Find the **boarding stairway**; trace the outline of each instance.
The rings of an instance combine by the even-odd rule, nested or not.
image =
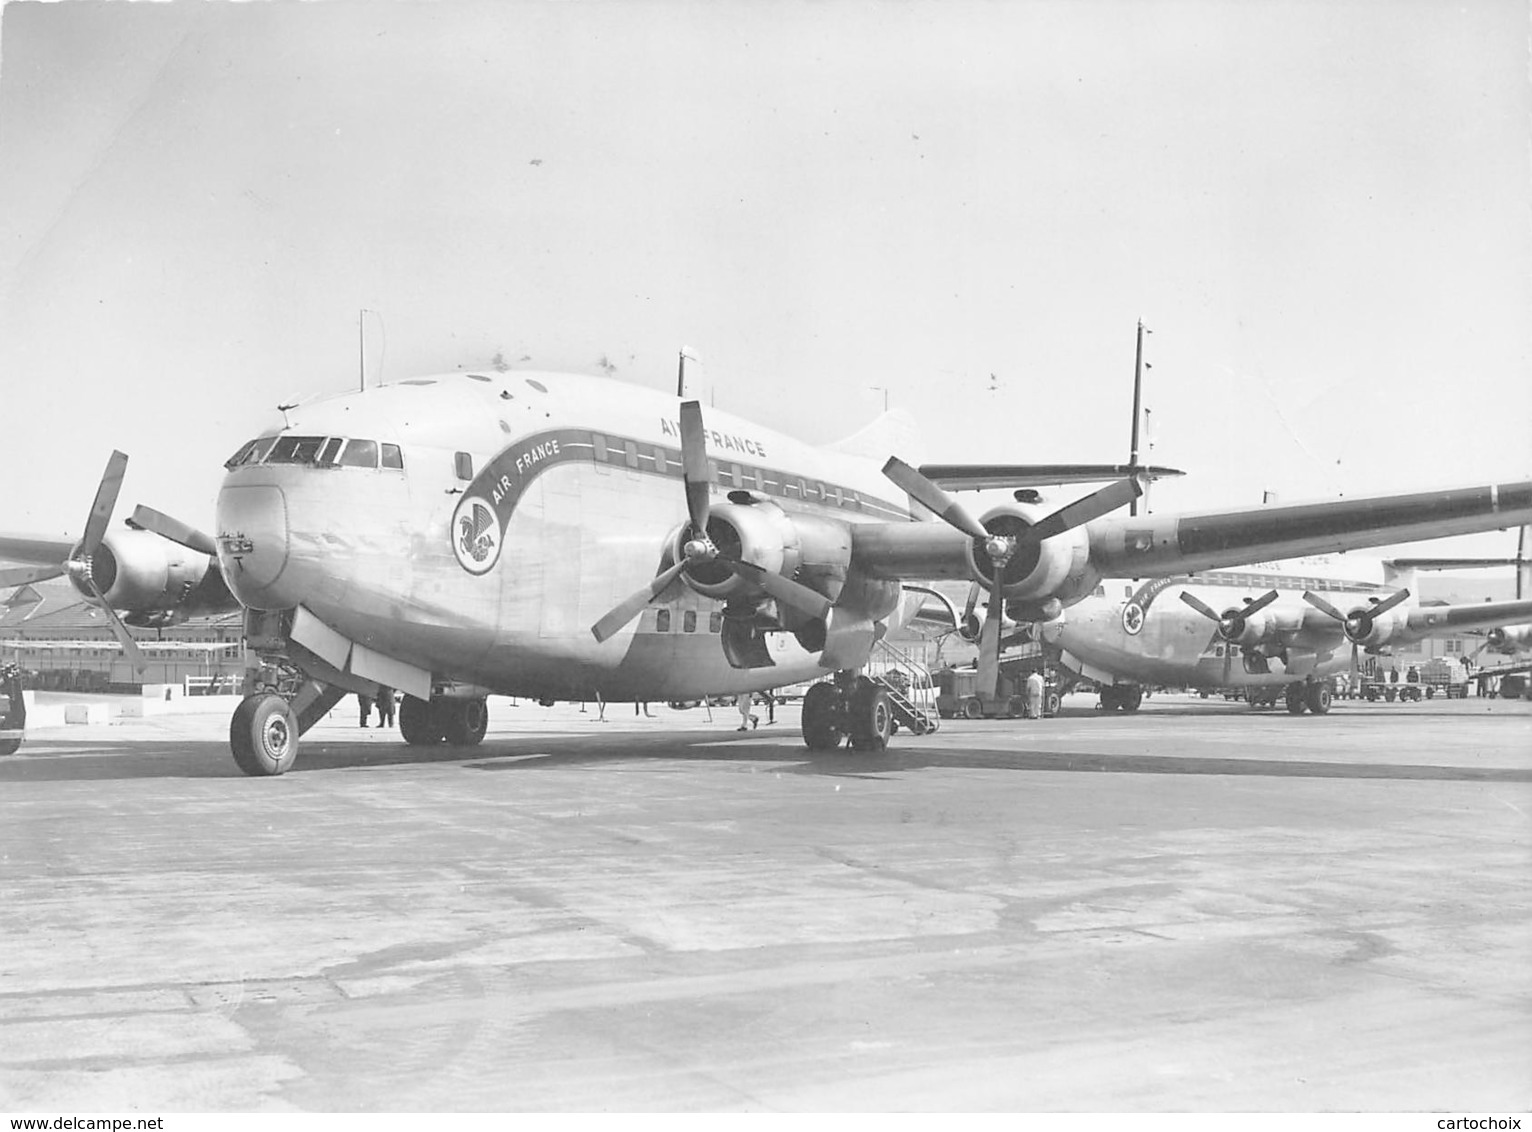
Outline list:
[[[896,723],[913,734],[921,735],[936,731],[941,723],[935,700],[936,692],[929,671],[911,655],[897,648],[884,639],[875,644],[863,674],[887,692]]]

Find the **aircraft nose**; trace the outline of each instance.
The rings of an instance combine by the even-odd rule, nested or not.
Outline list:
[[[258,609],[285,609],[295,603],[283,599],[277,584],[287,566],[289,554],[288,504],[280,486],[258,484],[236,484],[223,486],[217,502],[218,557],[227,585],[243,605]]]

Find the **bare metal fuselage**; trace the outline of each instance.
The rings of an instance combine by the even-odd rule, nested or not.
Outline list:
[[[230,469],[219,497],[220,561],[233,591],[252,609],[303,608],[352,641],[447,679],[523,696],[660,700],[761,689],[823,676],[815,657],[784,632],[768,637],[774,668],[734,669],[725,660],[718,634],[720,604],[677,586],[616,638],[598,645],[589,626],[657,573],[667,538],[686,518],[674,399],[640,388],[609,396],[613,385],[566,376],[506,374],[487,379],[443,378],[427,397],[410,385],[391,386],[295,410],[287,435],[363,437],[400,446],[403,468],[314,467],[261,464]],[[716,465],[715,496],[735,490],[759,491],[789,514],[816,514],[851,523],[909,517],[872,463],[830,453],[711,410],[708,449]],[[460,503],[479,500],[506,518],[488,566],[463,552]],[[472,460],[472,480],[456,474],[463,451]]]

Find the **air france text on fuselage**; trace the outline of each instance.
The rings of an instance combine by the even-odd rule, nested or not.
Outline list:
[[[526,450],[516,455],[514,465],[517,474],[524,476],[537,464],[558,455],[560,451],[559,442],[555,437],[530,446]],[[512,487],[512,480],[508,474],[501,474],[492,488],[492,500],[498,506]]]
[[[759,441],[738,435],[721,433],[715,430],[708,429],[703,431],[706,443],[716,449],[742,452],[760,458],[766,458],[765,448]],[[680,437],[679,423],[661,417],[660,421],[662,433],[667,436]]]

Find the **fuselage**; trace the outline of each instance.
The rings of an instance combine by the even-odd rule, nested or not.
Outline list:
[[[824,675],[815,658],[786,633],[770,634],[773,668],[732,669],[719,648],[720,605],[677,585],[626,630],[602,645],[592,639],[591,624],[658,573],[667,540],[686,519],[677,398],[641,387],[564,374],[490,372],[409,380],[290,409],[286,426],[265,435],[232,459],[217,502],[219,562],[235,596],[253,610],[305,609],[346,638],[435,675],[509,694],[565,698],[666,699],[771,687]],[[714,464],[714,495],[753,491],[791,514],[812,514],[851,523],[910,519],[909,507],[870,461],[837,455],[710,408],[706,414],[708,455]]]

